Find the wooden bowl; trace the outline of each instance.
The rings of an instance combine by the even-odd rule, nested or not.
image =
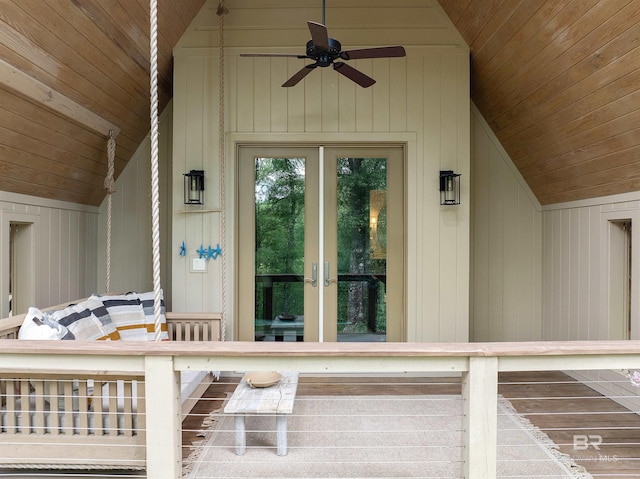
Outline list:
[[[278,383],[282,377],[281,374],[276,371],[257,371],[253,372],[249,372],[245,374],[244,378],[250,387],[257,388],[264,388],[272,386]]]

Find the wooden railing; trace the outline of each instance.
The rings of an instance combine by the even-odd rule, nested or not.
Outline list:
[[[261,289],[263,298],[262,305],[261,317],[268,322],[274,320],[277,315],[283,313],[282,311],[274,311],[274,285],[281,283],[304,283],[304,275],[286,274],[260,274],[255,276],[256,285],[256,289]],[[367,324],[369,331],[376,332],[376,320],[379,289],[380,284],[386,284],[386,274],[363,274],[339,273],[337,277],[338,284],[355,282],[356,283],[366,283],[368,287],[367,306]],[[288,311],[288,313],[297,314],[303,314],[300,312]]]
[[[3,340],[0,349],[0,373],[27,374],[35,370],[40,374],[95,374],[101,371],[120,371],[129,375],[144,376],[146,393],[146,424],[147,476],[156,479],[181,477],[181,423],[178,372],[185,370],[241,371],[246,370],[296,370],[302,373],[459,373],[462,377],[462,393],[464,405],[463,447],[464,477],[475,479],[496,478],[498,372],[507,371],[542,371],[624,369],[640,369],[640,341],[497,343],[304,343],[182,342],[140,343],[115,342],[95,343]]]

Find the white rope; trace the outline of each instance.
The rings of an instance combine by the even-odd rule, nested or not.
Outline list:
[[[150,0],[150,106],[151,128],[151,156],[152,232],[153,281],[154,293],[155,341],[161,341],[161,294],[160,271],[160,242],[159,219],[159,198],[158,149],[158,66],[157,26],[158,10],[157,0]]]
[[[113,136],[113,131],[110,131],[107,145],[108,159],[108,168],[107,175],[104,182],[104,186],[107,192],[107,230],[106,237],[106,274],[105,291],[110,293],[111,248],[112,210],[112,194],[116,191],[114,179],[115,150],[116,146]]]
[[[219,168],[220,194],[220,230],[223,255],[222,254],[221,273],[222,277],[221,282],[221,339],[223,342],[226,338],[227,294],[226,269],[226,194],[225,161],[225,92],[224,87],[225,83],[224,78],[225,74],[224,63],[224,20],[226,12],[224,5],[224,0],[220,0],[217,12],[220,18],[219,35],[219,46],[220,50],[219,57],[219,155],[220,166]]]

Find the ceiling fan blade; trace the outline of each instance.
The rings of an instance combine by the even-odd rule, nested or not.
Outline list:
[[[340,57],[345,60],[357,59],[372,58],[402,57],[407,55],[403,46],[389,46],[387,47],[378,47],[346,51],[340,52]]]
[[[329,40],[327,28],[326,26],[312,21],[308,21],[308,26],[312,37],[313,45],[326,51],[330,50],[329,49]]]
[[[365,88],[372,86],[375,82],[375,80],[349,65],[342,62],[335,62],[333,65],[334,70],[355,82],[362,87]]]
[[[241,53],[240,56],[245,57],[288,57],[304,59],[308,57],[305,55],[294,54],[282,53]]]
[[[307,65],[300,70],[285,82],[281,87],[290,87],[294,86],[298,83],[314,69],[316,68],[316,64],[310,64],[312,65]]]

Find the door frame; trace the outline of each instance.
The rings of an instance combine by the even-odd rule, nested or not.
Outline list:
[[[2,291],[2,297],[1,301],[3,318],[8,316],[10,307],[8,297],[10,280],[14,282],[13,289],[18,292],[13,300],[11,309],[14,315],[27,312],[28,307],[35,304],[36,298],[35,249],[36,230],[38,219],[36,215],[10,213],[4,212],[1,216],[2,233],[0,233],[0,242],[2,246],[1,262],[0,287]],[[17,242],[14,246],[13,257],[11,259],[10,242],[10,230],[12,224],[22,226]],[[13,278],[10,278],[11,267],[9,263],[13,258],[20,267],[14,265]]]
[[[609,280],[609,288],[608,292],[609,302],[608,308],[609,328],[607,339],[620,340],[630,340],[631,322],[630,302],[632,287],[631,275],[632,265],[631,261],[632,253],[632,220],[609,220],[608,224],[609,248],[609,268],[608,272]]]
[[[240,323],[238,312],[242,301],[239,292],[239,261],[240,255],[238,243],[241,217],[238,201],[239,181],[238,171],[240,148],[251,148],[327,148],[401,148],[403,158],[402,178],[403,192],[403,232],[402,245],[403,249],[402,268],[402,318],[399,330],[394,335],[396,341],[406,341],[407,335],[407,239],[408,226],[406,222],[407,212],[407,167],[410,157],[415,156],[416,140],[416,133],[326,133],[274,134],[231,133],[228,138],[226,163],[233,176],[227,183],[230,187],[227,191],[226,198],[227,204],[234,205],[226,211],[226,224],[233,224],[233,238],[228,243],[228,251],[233,257],[233,268],[225,273],[222,281],[233,285],[230,302],[224,305],[227,316],[234,319],[230,323],[232,330],[230,336],[235,340],[246,336],[247,332]],[[307,338],[307,332],[305,327],[305,338]]]
[[[628,210],[610,211],[600,214],[600,273],[601,317],[608,319],[598,323],[597,339],[610,339],[610,328],[614,328],[610,317],[611,307],[610,302],[614,300],[610,295],[611,271],[611,232],[612,224],[628,220],[631,224],[631,243],[632,255],[636,255],[640,248],[640,209],[632,209]],[[640,339],[640,296],[637,285],[640,284],[640,262],[632,258],[631,269],[631,281],[629,321],[631,332],[629,339],[635,340]]]

